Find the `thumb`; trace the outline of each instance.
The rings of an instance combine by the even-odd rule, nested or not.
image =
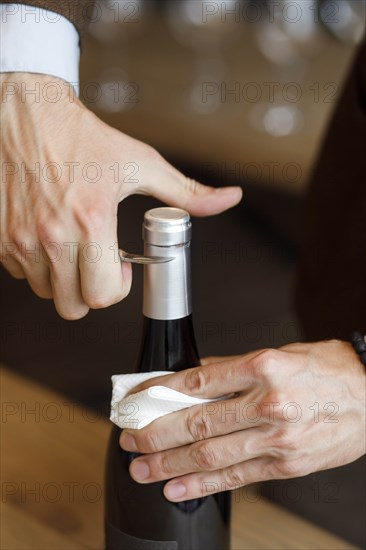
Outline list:
[[[192,179],[185,176],[166,161],[158,154],[149,164],[144,181],[144,193],[147,193],[169,205],[185,209],[191,214],[195,216],[208,216],[218,214],[238,204],[242,198],[242,190],[239,186],[233,187],[215,188],[204,185]]]

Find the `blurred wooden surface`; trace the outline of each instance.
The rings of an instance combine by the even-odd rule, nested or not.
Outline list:
[[[219,88],[210,88],[211,96],[218,101],[217,109],[207,113],[199,113],[205,106],[200,99],[196,111],[190,107],[187,92],[194,78],[197,63],[193,48],[179,43],[173,38],[164,17],[160,15],[116,28],[111,26],[110,35],[101,40],[89,35],[81,61],[81,96],[87,105],[109,124],[156,147],[162,153],[187,165],[194,165],[211,175],[214,182],[226,177],[236,183],[239,178],[286,189],[301,194],[309,177],[326,125],[333,111],[356,46],[338,42],[321,28],[297,61],[289,68],[276,66],[261,54],[256,43],[254,24],[235,24],[222,56],[227,65],[225,75],[218,79]],[[303,120],[301,129],[290,135],[277,138],[256,126],[265,109],[274,105],[298,109]],[[122,88],[117,94],[119,103],[114,103],[112,113],[104,104],[108,95],[106,89],[99,93],[102,82],[107,83],[106,88],[117,90],[113,82],[121,78]],[[279,103],[272,103],[270,88],[279,94]],[[213,81],[208,75],[207,82]]]
[[[103,546],[103,474],[104,456],[110,427],[109,423],[90,410],[83,408],[42,386],[3,368],[1,372],[2,424],[1,434],[2,524],[0,550],[77,550],[86,549],[101,550]],[[233,550],[258,549],[297,549],[336,550],[356,548],[340,539],[262,498],[258,499],[250,492],[244,491],[233,495]]]

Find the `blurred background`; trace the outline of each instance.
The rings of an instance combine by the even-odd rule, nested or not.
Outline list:
[[[248,1],[154,0],[104,1],[90,14],[91,26],[82,46],[80,96],[83,102],[108,124],[151,145],[187,175],[211,185],[243,185],[244,201],[233,210],[216,218],[194,219],[193,264],[194,314],[196,333],[201,355],[241,354],[253,349],[278,346],[309,338],[293,298],[303,235],[302,215],[322,144],[365,31],[365,2],[358,0]],[[59,319],[51,303],[33,296],[26,282],[13,280],[2,268],[2,362],[78,401],[108,414],[111,374],[132,371],[139,346],[142,302],[142,269],[136,266],[132,293],[124,302],[105,310],[93,311],[82,321],[70,322]],[[357,544],[364,547],[364,462],[358,461],[353,465],[300,479],[301,499],[283,493],[280,482],[266,485],[263,491],[271,498]],[[144,212],[159,203],[147,197],[130,197],[119,207],[119,245],[130,252],[142,251],[141,224]],[[315,484],[321,495],[314,499]],[[323,336],[344,336],[335,332]],[[349,158],[354,154],[350,143]]]

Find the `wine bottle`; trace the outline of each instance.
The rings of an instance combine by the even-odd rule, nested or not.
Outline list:
[[[179,503],[171,503],[163,495],[164,482],[140,485],[129,476],[129,464],[138,455],[123,451],[119,445],[120,429],[114,425],[111,435],[106,466],[105,522],[107,550],[225,550],[230,548],[230,493],[225,492]],[[136,372],[150,372],[156,370],[178,371],[200,365],[194,333],[192,319],[190,272],[190,253],[191,225],[189,213],[176,208],[156,208],[145,213],[143,232],[145,244],[145,254],[149,256],[162,256],[174,259],[166,263],[145,265],[144,270],[144,294],[143,307],[144,321],[142,346]]]

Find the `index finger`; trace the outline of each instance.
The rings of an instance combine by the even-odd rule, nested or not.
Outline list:
[[[134,388],[131,393],[136,393],[147,389],[152,386],[161,385],[192,396],[204,398],[216,398],[234,392],[242,391],[249,387],[254,382],[255,378],[253,368],[249,368],[251,362],[262,354],[263,350],[258,350],[242,356],[230,358],[226,361],[201,366],[181,371],[170,375],[160,376],[148,380]]]
[[[123,261],[121,264],[117,249],[117,219],[115,215],[110,214],[105,216],[105,220],[96,228],[92,228],[87,235],[80,239],[79,250],[79,261],[81,288],[82,295],[85,302],[90,308],[95,309],[107,307],[120,301],[126,297],[130,291],[132,280],[132,275],[131,266]]]
[[[237,359],[243,355],[234,355],[232,356],[209,356],[202,358],[201,357],[200,363],[201,361],[201,366],[207,366],[211,364],[227,362],[227,361]]]

